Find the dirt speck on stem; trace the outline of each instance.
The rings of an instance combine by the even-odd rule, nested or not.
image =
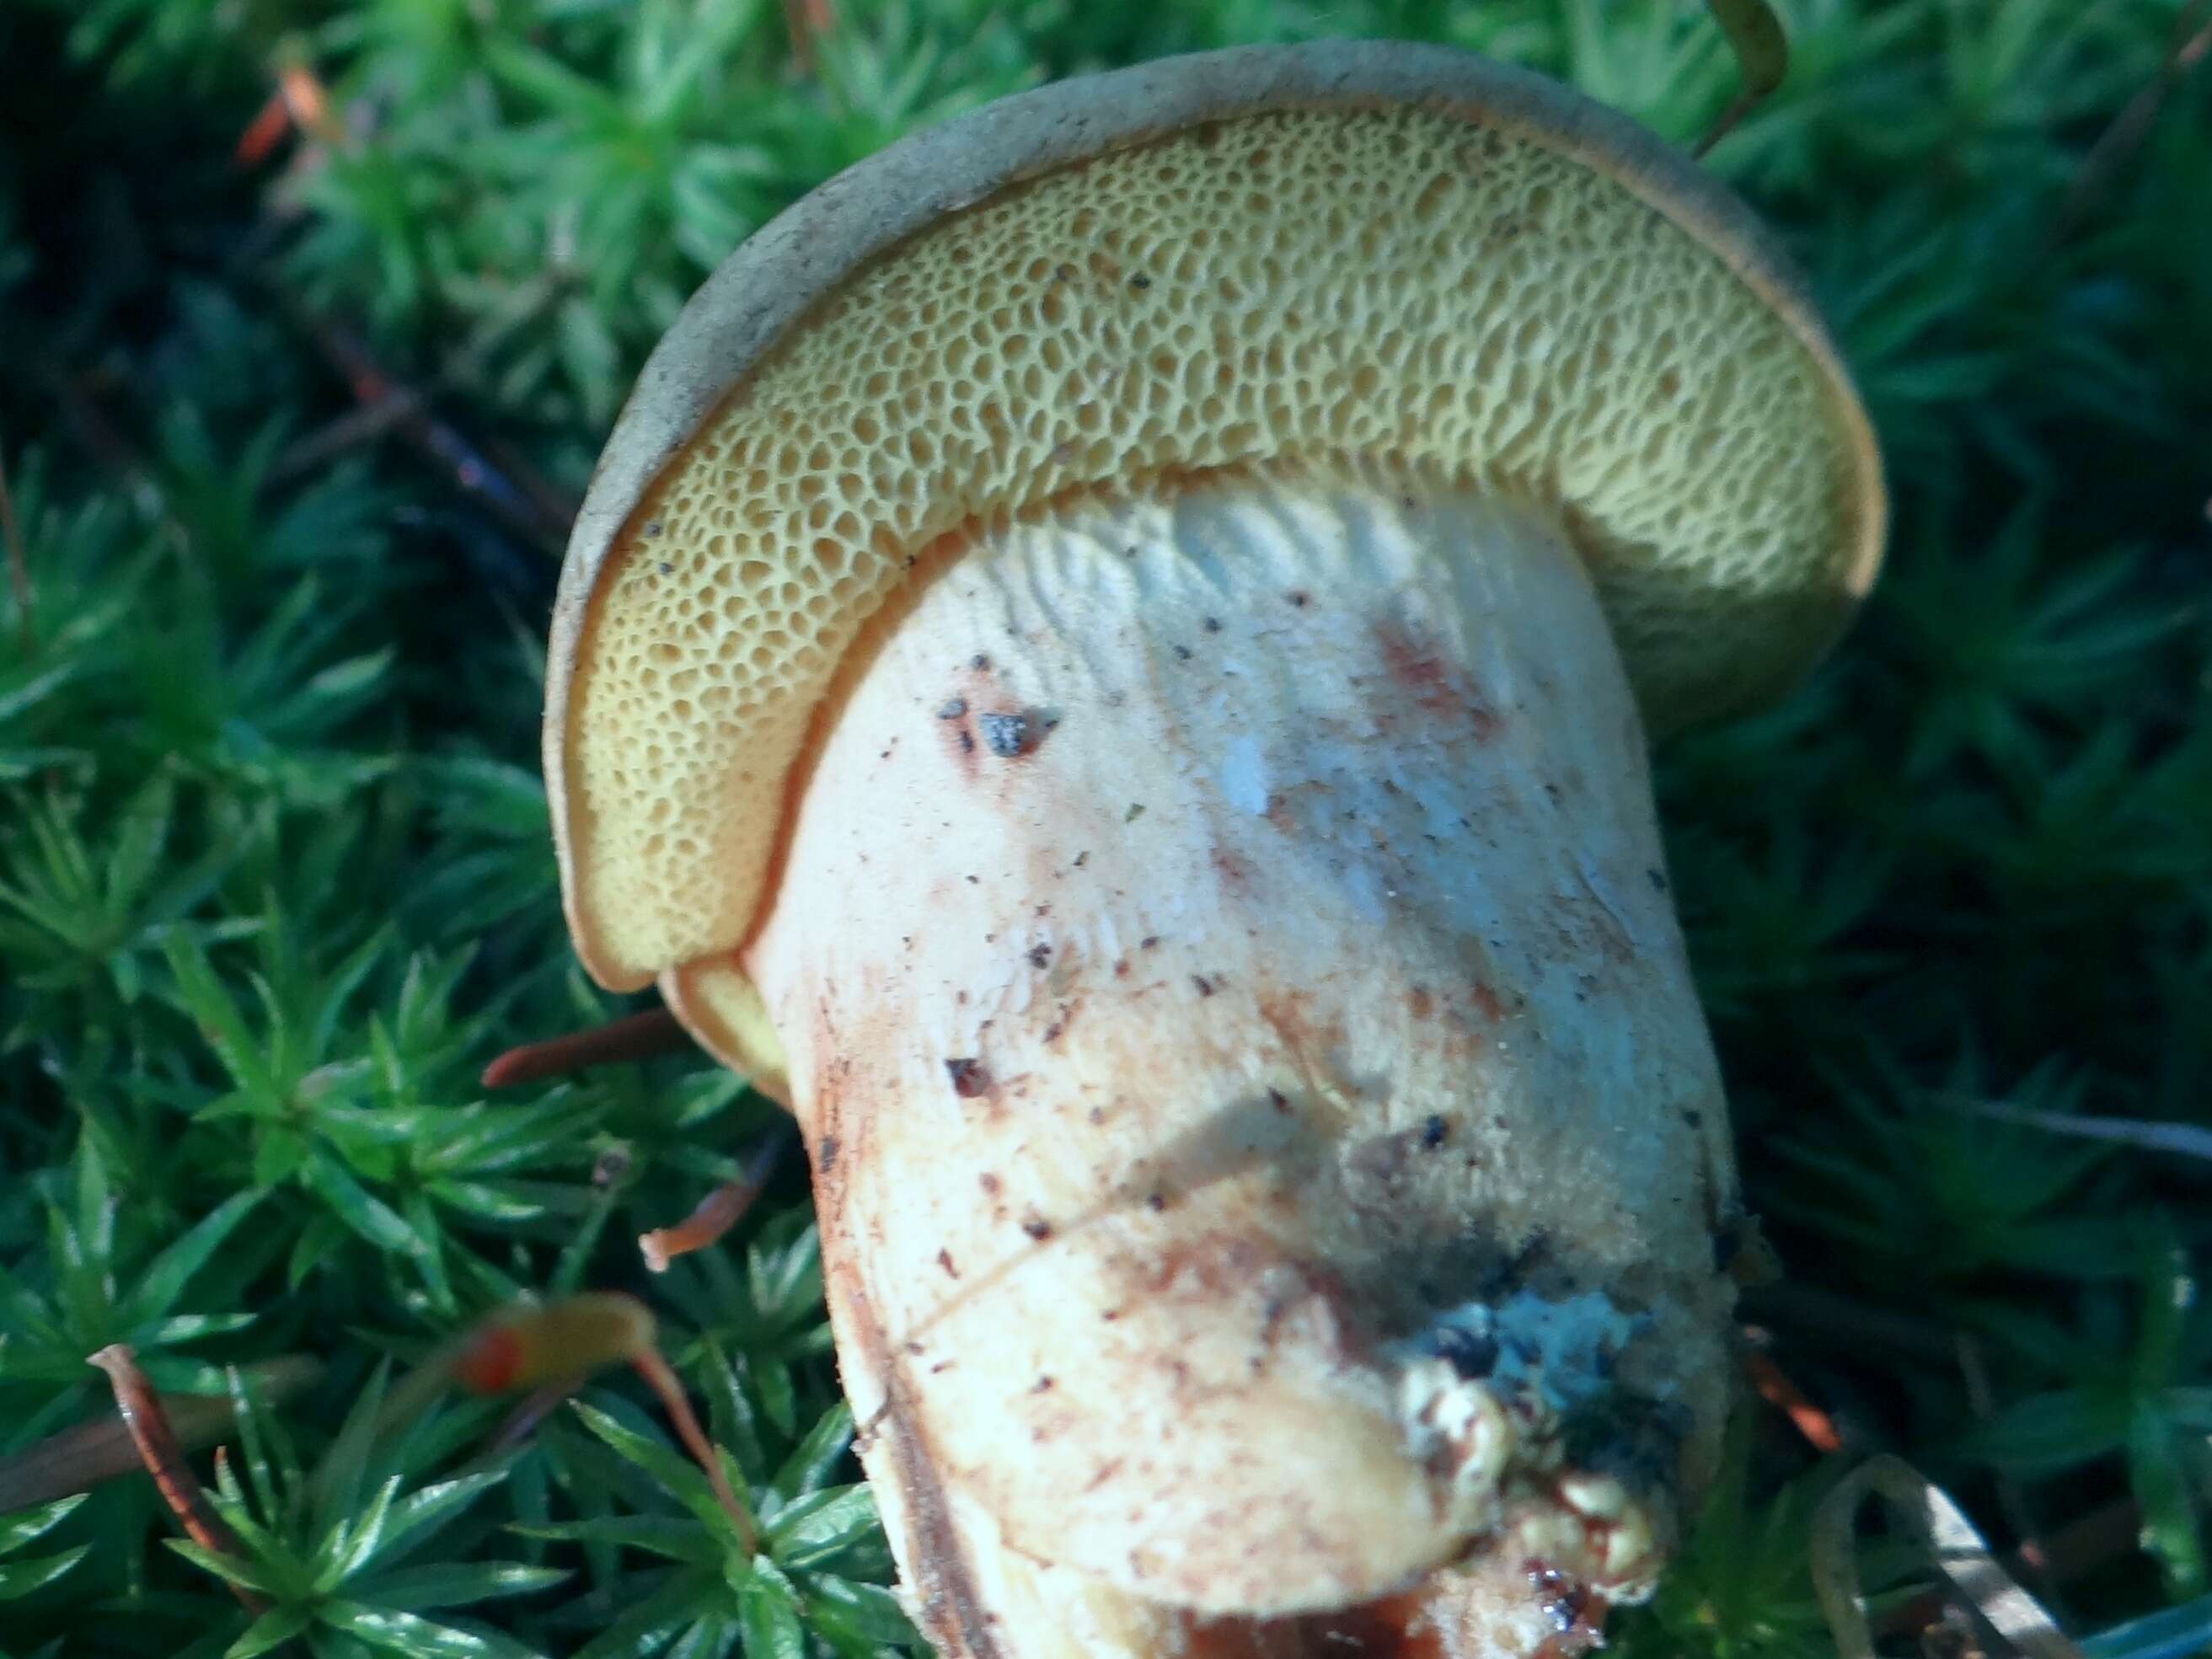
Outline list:
[[[986,744],[993,754],[1003,758],[1017,758],[1030,752],[1036,745],[1032,722],[1027,714],[1019,713],[985,712],[977,718]]]

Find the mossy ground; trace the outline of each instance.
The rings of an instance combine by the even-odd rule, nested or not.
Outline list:
[[[1218,0],[1160,5],[850,0],[804,76],[766,0],[20,0],[0,15],[10,131],[0,157],[0,432],[33,604],[0,597],[0,1453],[104,1412],[90,1352],[126,1340],[164,1389],[221,1392],[225,1366],[304,1352],[328,1363],[322,1382],[267,1413],[227,1467],[253,1530],[242,1572],[273,1610],[252,1621],[204,1559],[182,1557],[143,1479],[108,1481],[66,1513],[0,1516],[0,1651],[25,1654],[246,1654],[296,1638],[317,1654],[873,1653],[902,1636],[837,1395],[796,1160],[733,1243],[647,1285],[629,1239],[686,1211],[774,1121],[770,1108],[698,1060],[670,1059],[487,1098],[475,1073],[501,1047],[619,1012],[574,969],[559,917],[535,753],[542,631],[564,517],[640,358],[707,268],[783,202],[911,127],[1051,76],[1205,45],[1347,33],[1444,40],[1534,65],[1686,140],[1727,106],[1735,82],[1723,38],[1694,0]],[[1792,78],[1711,157],[1797,247],[1869,398],[1899,497],[1889,572],[1846,647],[1779,713],[1674,741],[1660,762],[1674,882],[1732,1090],[1750,1195],[1791,1275],[1750,1304],[1771,1357],[1848,1440],[1824,1461],[1773,1411],[1747,1409],[1735,1471],[1659,1602],[1618,1627],[1637,1655],[1786,1656],[1827,1650],[1806,1565],[1809,1506],[1859,1453],[1894,1449],[1943,1483],[2002,1543],[2140,1506],[2040,1588],[2081,1632],[2203,1597],[2212,1453],[2212,1316],[2198,1295],[2212,1162],[2071,1133],[2069,1121],[2212,1125],[2212,71],[2166,74],[2174,44],[2212,19],[2185,0],[1790,0]],[[746,1566],[631,1386],[596,1387],[515,1456],[455,1479],[498,1413],[448,1409],[398,1446],[342,1443],[334,1489],[296,1490],[389,1355],[411,1359],[483,1310],[528,1290],[636,1288],[772,1518],[763,1560]],[[239,141],[280,83],[305,126],[242,160]]]

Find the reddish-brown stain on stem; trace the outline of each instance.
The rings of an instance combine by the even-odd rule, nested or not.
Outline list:
[[[1232,893],[1241,893],[1246,890],[1251,874],[1244,861],[1231,850],[1217,845],[1212,850],[1211,856],[1212,866],[1219,876],[1224,890]]]
[[[954,1093],[961,1099],[976,1099],[987,1096],[992,1091],[993,1080],[988,1069],[981,1060],[974,1057],[960,1057],[946,1060],[945,1066]]]
[[[1463,717],[1480,742],[1496,738],[1504,724],[1498,713],[1474,694],[1432,643],[1420,640],[1401,624],[1385,623],[1376,628],[1375,638],[1391,679],[1419,708],[1433,715]]]

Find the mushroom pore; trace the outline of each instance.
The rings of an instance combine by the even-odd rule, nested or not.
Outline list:
[[[1027,94],[895,149],[803,202],[714,277],[648,367],[577,527],[555,633],[546,747],[570,916],[585,962],[611,985],[654,977],[694,1033],[792,1105],[809,1139],[840,1366],[915,1615],[948,1656],[1408,1654],[1526,1656],[1647,1592],[1718,1454],[1733,1289],[1714,1249],[1737,1205],[1723,1096],[1668,896],[1644,755],[1644,731],[1774,695],[1828,645],[1873,575],[1883,507],[1865,420],[1816,322],[1742,210],[1653,139],[1559,90],[1451,52],[1341,43],[1205,55]]]

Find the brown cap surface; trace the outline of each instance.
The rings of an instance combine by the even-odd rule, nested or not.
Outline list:
[[[1799,283],[1740,202],[1644,129],[1550,82],[1461,52],[1402,44],[1332,41],[1205,53],[1046,87],[915,136],[833,179],[757,234],[709,279],[656,349],[608,444],[568,550],[550,652],[544,757],[570,924],[586,968],[613,988],[742,944],[761,911],[793,769],[844,650],[921,562],[981,525],[1071,494],[1238,468],[1267,475],[1376,458],[1443,482],[1492,489],[1555,514],[1590,567],[1650,726],[1659,730],[1775,696],[1839,635],[1877,568],[1887,514],[1877,452],[1857,398]]]

